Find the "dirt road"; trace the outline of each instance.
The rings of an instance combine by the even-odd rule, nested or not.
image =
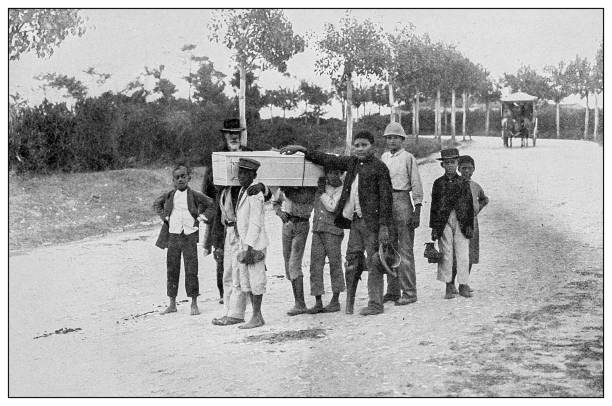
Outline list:
[[[71,244],[42,248],[10,258],[9,389],[11,396],[477,396],[601,396],[603,392],[603,155],[599,145],[578,141],[539,140],[536,148],[504,150],[499,139],[476,138],[461,152],[471,154],[477,163],[474,179],[481,184],[492,201],[481,215],[481,262],[472,272],[473,299],[443,300],[443,285],[435,280],[435,268],[422,257],[423,244],[429,239],[428,217],[431,183],[443,171],[435,160],[420,166],[426,192],[421,228],[417,230],[415,249],[419,301],[404,307],[386,306],[384,314],[374,317],[348,316],[343,313],[289,317],[284,312],[292,305],[290,284],[283,276],[278,219],[269,213],[268,229],[273,241],[268,257],[268,292],[264,298],[263,311],[267,324],[254,332],[211,325],[210,320],[220,314],[211,256],[200,262],[201,316],[189,316],[187,303],[180,303],[179,313],[163,316],[158,313],[165,303],[165,252],[153,247],[157,230],[118,234]],[[365,279],[358,290],[357,308],[368,302]],[[304,264],[306,271],[309,263],[307,251]]]

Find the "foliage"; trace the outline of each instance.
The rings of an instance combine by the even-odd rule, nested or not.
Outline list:
[[[568,64],[566,71],[567,82],[573,93],[578,94],[582,97],[588,97],[589,93],[592,91],[593,85],[591,73],[591,66],[587,59],[576,56],[575,60]]]
[[[365,76],[383,76],[386,63],[389,59],[389,51],[385,41],[385,36],[381,28],[369,20],[361,22],[347,15],[340,20],[339,24],[325,23],[323,37],[315,44],[321,55],[315,63],[315,69],[317,73],[327,75],[341,82],[352,79],[354,75]]]
[[[548,85],[549,91],[546,98],[553,101],[556,103],[560,103],[561,101],[572,93],[572,89],[568,79],[566,66],[564,62],[560,61],[556,66],[552,65],[545,66],[544,70],[547,75]]]
[[[206,60],[198,60],[200,63],[199,67],[196,72],[189,74],[185,79],[194,87],[193,100],[201,104],[207,104],[211,103],[215,105],[223,105],[228,103],[228,100],[224,92],[225,84],[223,80],[226,76],[221,72],[216,70],[213,63],[206,58]]]
[[[550,92],[549,83],[546,77],[540,75],[534,69],[527,65],[523,65],[518,70],[516,74],[504,74],[504,84],[509,87],[510,87],[513,92],[524,92],[544,100],[550,99]]]
[[[211,32],[210,39],[221,43],[228,48],[235,51],[234,57],[237,63],[242,64],[245,68],[250,69],[257,67],[264,69],[274,68],[281,72],[286,72],[286,61],[296,54],[304,50],[305,42],[302,37],[293,33],[292,25],[280,9],[229,9],[216,11],[209,26]]]
[[[79,10],[75,9],[9,9],[9,60],[18,60],[22,54],[34,51],[39,58],[47,57],[52,55],[55,47],[59,46],[69,35],[83,36],[85,29],[85,19],[79,16]]]

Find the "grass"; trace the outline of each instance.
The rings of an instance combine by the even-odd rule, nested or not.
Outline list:
[[[114,232],[147,228],[159,223],[152,207],[153,200],[164,192],[172,189],[171,167],[113,170],[98,172],[72,173],[60,173],[47,175],[9,174],[9,250],[14,253],[18,251],[36,247],[79,240],[88,237]],[[438,143],[429,137],[421,137],[417,145],[410,141],[406,149],[418,157],[423,157],[440,150]],[[199,191],[202,181],[202,168],[194,168],[190,186]],[[444,147],[451,146],[450,140],[443,140]]]
[[[77,240],[114,231],[119,231],[147,227],[157,223],[157,218],[152,208],[152,204],[156,197],[172,188],[170,167],[153,169],[129,169],[83,173],[61,173],[49,175],[9,175],[9,247],[11,251]],[[201,168],[195,168],[190,185],[199,190],[202,181]]]

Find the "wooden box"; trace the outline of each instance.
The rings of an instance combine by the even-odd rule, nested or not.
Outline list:
[[[293,155],[283,155],[275,151],[241,151],[237,152],[213,152],[212,156],[213,174],[213,181],[215,185],[230,186],[238,186],[238,162],[240,157],[255,159],[261,164],[257,172],[256,182],[261,182],[268,186],[317,186],[318,179],[325,174],[323,168],[306,160],[301,152]]]

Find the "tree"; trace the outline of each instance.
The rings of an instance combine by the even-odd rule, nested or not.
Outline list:
[[[501,83],[494,81],[490,78],[490,73],[486,69],[482,69],[482,74],[480,80],[477,84],[476,90],[476,94],[480,100],[484,102],[486,111],[485,120],[485,133],[488,137],[490,126],[490,103],[493,102],[499,101],[501,97]]]
[[[593,70],[593,74],[592,81],[594,96],[595,105],[594,128],[593,137],[596,141],[598,137],[599,115],[598,100],[598,95],[603,92],[603,75],[604,73],[603,68],[604,64],[603,55],[603,41],[602,41],[596,55]]]
[[[381,106],[390,106],[389,99],[385,85],[379,83],[374,85],[368,89],[368,91],[371,97],[371,102],[378,106],[378,110],[379,116],[381,113]]]
[[[183,62],[189,65],[188,75],[183,78],[188,82],[189,86],[188,91],[188,100],[191,104],[191,98],[192,80],[191,82],[192,76],[192,65],[193,61],[197,58],[192,51],[198,46],[194,44],[185,44],[181,49],[182,52],[186,54],[186,61]]]
[[[169,80],[161,77],[165,69],[165,65],[159,65],[159,67],[151,69],[145,66],[145,76],[152,76],[156,81],[155,86],[153,89],[153,93],[161,93],[161,102],[166,102],[173,98],[173,94],[177,92],[176,86]]]
[[[193,100],[200,104],[205,105],[211,103],[221,107],[229,100],[224,93],[225,86],[224,79],[227,76],[214,68],[214,64],[206,57],[192,57],[192,61],[198,62],[199,66],[196,72],[192,73],[185,78],[193,89]]]
[[[545,101],[549,93],[548,81],[546,77],[542,76],[529,66],[523,65],[518,70],[516,74],[510,74],[504,73],[504,82],[506,86],[511,88],[512,92],[524,92],[537,97]]]
[[[570,63],[567,67],[566,73],[568,79],[568,83],[573,93],[577,94],[586,99],[584,134],[584,139],[587,139],[589,119],[589,102],[588,97],[593,87],[591,67],[587,59],[576,56],[575,60]]]
[[[211,32],[210,39],[221,43],[234,52],[234,59],[239,72],[239,108],[241,125],[246,128],[246,80],[247,71],[252,71],[259,68],[263,69],[274,68],[281,72],[285,72],[287,68],[286,63],[292,56],[304,50],[305,42],[301,36],[295,35],[291,24],[280,9],[233,9],[215,11],[209,27]],[[241,139],[242,144],[246,145],[248,131],[244,130]]]
[[[323,114],[322,109],[323,106],[329,104],[331,98],[330,94],[319,86],[309,83],[305,81],[301,81],[299,89],[301,99],[305,102],[305,119],[308,114],[308,105],[313,106],[313,114],[316,118],[317,126],[320,122],[320,116]]]
[[[383,77],[386,63],[389,59],[389,51],[385,41],[385,36],[381,28],[369,20],[359,22],[348,14],[337,24],[325,23],[323,36],[316,42],[316,46],[321,55],[315,62],[315,69],[317,73],[328,75],[334,79],[346,84],[346,115],[347,123],[346,146],[345,153],[349,155],[352,142],[352,81],[355,76],[374,76]]]
[[[556,106],[556,134],[557,138],[560,138],[560,102],[565,98],[569,96],[572,92],[571,86],[568,81],[565,62],[561,61],[556,66],[550,65],[546,66],[544,70],[547,74],[547,80],[548,78],[550,92],[547,98],[553,100]]]
[[[47,74],[36,76],[35,79],[47,81],[43,86],[43,88],[50,87],[59,90],[63,90],[68,94],[62,97],[71,97],[76,101],[83,100],[87,95],[87,89],[82,82],[74,77],[69,77],[65,74],[47,73]]]
[[[55,47],[59,46],[67,36],[72,35],[82,36],[85,31],[85,19],[79,16],[79,9],[9,9],[9,60],[18,60],[22,54],[34,51],[39,58],[47,57],[52,55]]]
[[[286,111],[289,110],[289,111],[297,107],[299,96],[296,92],[290,89],[280,88],[273,91],[275,95],[274,99],[275,107],[281,108],[283,111],[283,119],[286,120]]]
[[[259,119],[259,110],[265,106],[265,101],[262,96],[260,89],[256,82],[258,78],[253,72],[248,72],[246,75],[245,85],[243,88],[246,102],[245,107],[245,119],[248,124],[252,123],[254,121]],[[229,84],[235,88],[239,88],[241,80],[241,76],[240,71],[236,70]]]

